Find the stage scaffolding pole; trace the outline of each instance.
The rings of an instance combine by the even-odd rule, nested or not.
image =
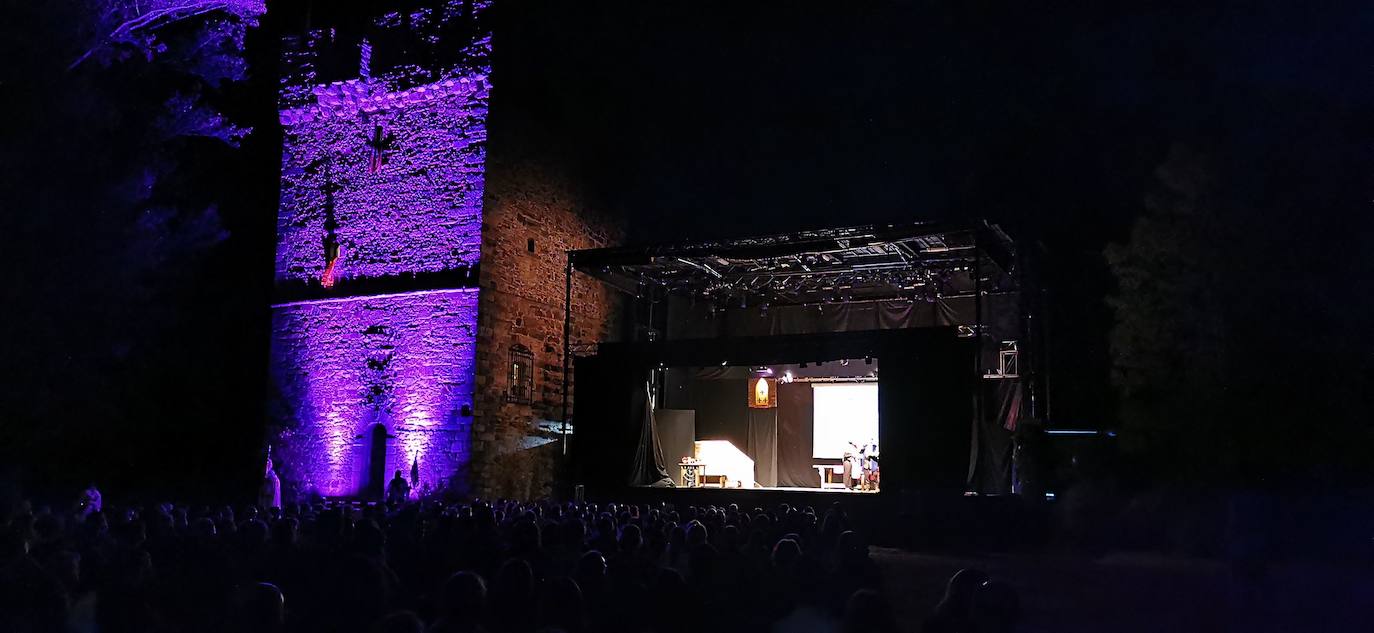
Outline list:
[[[571,355],[571,303],[573,264],[571,251],[567,256],[567,263],[565,271],[565,315],[563,327],[562,384],[562,406],[560,432],[563,456],[568,455],[568,438],[567,427],[569,419]]]
[[[981,428],[983,417],[982,379],[984,370],[983,361],[984,342],[983,325],[983,286],[982,227],[975,226],[973,233],[974,255],[973,271],[974,291],[974,302],[975,376],[974,403],[969,459],[966,481],[966,489],[981,493],[981,482],[977,474],[980,460]]]

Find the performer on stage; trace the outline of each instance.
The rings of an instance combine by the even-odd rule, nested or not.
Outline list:
[[[858,448],[853,442],[849,442],[850,446],[855,450],[845,452],[843,458],[845,477],[845,487],[848,489],[855,489],[863,484],[863,479],[862,466]]]
[[[859,458],[862,463],[862,488],[865,490],[876,490],[877,488],[879,466],[878,464],[879,452],[876,440],[871,440],[858,450]]]

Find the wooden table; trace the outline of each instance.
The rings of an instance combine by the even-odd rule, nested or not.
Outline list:
[[[682,470],[681,475],[681,483],[682,487],[699,487],[700,483],[700,476],[706,464],[703,462],[695,462],[691,463],[679,463]]]
[[[826,472],[836,472],[837,465],[827,464],[816,464],[812,467],[817,469],[820,479],[820,488],[825,489],[832,489],[837,488],[841,489],[846,488],[845,482],[833,483],[827,481]],[[841,476],[845,476],[844,469],[846,465],[839,465]]]

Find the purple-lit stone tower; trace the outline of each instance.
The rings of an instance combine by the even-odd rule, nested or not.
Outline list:
[[[280,117],[284,135],[275,271],[277,296],[272,307],[272,402],[268,440],[289,494],[316,492],[328,496],[376,496],[394,471],[418,472],[418,488],[446,486],[469,459],[478,312],[477,270],[481,248],[490,37],[482,22],[485,0],[449,0],[340,25],[317,25],[284,39]]]

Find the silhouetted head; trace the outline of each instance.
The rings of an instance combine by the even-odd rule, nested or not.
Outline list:
[[[545,584],[541,604],[541,625],[548,628],[566,631],[576,631],[582,629],[584,616],[583,598],[580,588],[572,578],[560,577]]]
[[[965,617],[969,614],[972,604],[973,595],[980,585],[988,581],[988,575],[980,570],[965,568],[955,573],[948,582],[945,593],[936,609],[939,613],[952,616]]]
[[[514,527],[512,537],[513,544],[517,552],[530,552],[537,551],[541,546],[541,536],[539,528],[534,518],[526,518],[517,522]]]
[[[1020,614],[1019,598],[1015,590],[1008,584],[994,581],[989,581],[981,584],[974,592],[972,604],[972,617],[980,633],[1009,633],[1015,630]]]
[[[496,575],[496,591],[511,592],[521,595],[530,595],[533,590],[533,572],[528,563],[519,559],[511,559],[502,564]]]
[[[702,545],[706,543],[708,539],[708,532],[706,526],[699,521],[694,520],[688,525],[686,537],[686,542],[689,547]]]
[[[566,520],[562,525],[563,541],[565,545],[575,548],[579,548],[584,544],[586,537],[586,524],[579,518],[574,517]]]
[[[583,554],[578,561],[575,575],[580,580],[584,581],[599,579],[605,576],[606,570],[606,562],[604,557],[598,550],[591,550]]]
[[[629,553],[633,553],[637,551],[642,544],[642,537],[640,527],[630,523],[623,528],[620,536],[619,543],[621,551]]]
[[[217,534],[217,530],[215,522],[208,517],[201,517],[191,523],[191,533],[196,539],[203,540],[211,540],[215,538]]]
[[[288,546],[295,545],[297,541],[299,532],[299,521],[293,517],[287,517],[275,522],[272,526],[272,539],[275,544],[282,546]]]
[[[480,621],[485,612],[487,591],[486,584],[480,576],[471,572],[459,572],[449,577],[442,586],[440,609],[444,617],[453,618],[460,618],[466,621]]]
[[[383,616],[374,622],[369,629],[369,633],[425,633],[424,622],[412,611],[398,611]]]
[[[796,540],[789,538],[785,538],[778,541],[774,546],[771,557],[771,561],[774,567],[779,568],[791,568],[801,557],[801,548]]]
[[[264,546],[268,542],[269,530],[268,525],[263,521],[254,519],[245,523],[240,533],[240,538],[245,545],[256,547]]]
[[[870,589],[860,589],[850,596],[846,603],[844,610],[842,632],[847,633],[889,633],[896,630],[890,606],[882,594]]]
[[[285,623],[285,599],[279,588],[273,584],[264,582],[244,586],[237,592],[235,612],[242,625],[241,631],[258,631],[267,632],[283,630]]]

